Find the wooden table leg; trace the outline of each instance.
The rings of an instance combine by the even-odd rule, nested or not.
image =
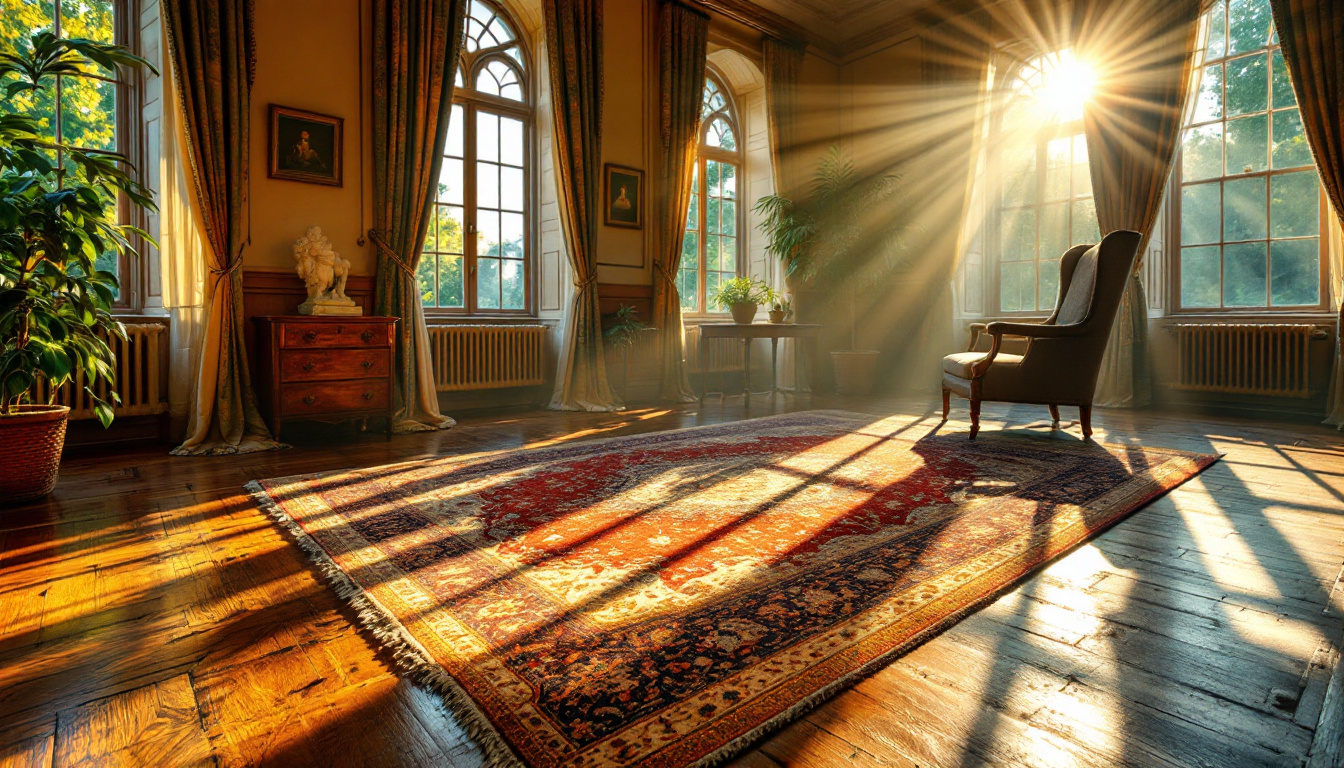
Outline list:
[[[750,401],[750,390],[749,386],[750,382],[751,346],[751,339],[743,339],[744,349],[744,404]]]
[[[777,365],[778,347],[779,337],[771,337],[772,357],[771,374],[772,372],[772,383],[771,387],[772,401],[774,397],[778,392],[778,376]]]

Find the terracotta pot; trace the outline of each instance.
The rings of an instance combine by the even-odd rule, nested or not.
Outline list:
[[[730,311],[735,323],[740,324],[752,324],[759,305],[754,303],[748,304],[738,304],[730,305]]]
[[[836,393],[844,395],[866,395],[871,393],[875,382],[875,367],[879,352],[872,350],[831,351],[833,363]]]
[[[783,324],[786,318],[787,312],[783,310],[768,310],[769,322],[772,324]]]
[[[0,414],[0,445],[7,446],[0,463],[0,506],[14,505],[43,497],[52,491],[56,484],[70,408],[58,405],[20,405],[14,415]]]

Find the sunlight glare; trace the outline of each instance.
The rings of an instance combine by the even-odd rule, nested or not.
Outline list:
[[[1084,109],[1095,93],[1097,78],[1095,69],[1086,61],[1076,58],[1071,49],[1065,49],[1055,54],[1045,56],[1041,62],[1041,85],[1036,94],[1036,105],[1048,118],[1062,122],[1071,122],[1082,119]]]

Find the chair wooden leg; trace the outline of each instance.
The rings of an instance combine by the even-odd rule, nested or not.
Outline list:
[[[979,421],[981,404],[978,398],[970,400],[970,414],[971,420],[970,439],[974,440],[978,433],[979,429]]]
[[[1091,405],[1084,405],[1080,407],[1080,421],[1082,429],[1082,433],[1085,439],[1090,438],[1093,433],[1091,426]]]
[[[1052,429],[1058,429],[1060,425],[1060,418],[1058,409],[1058,405],[1053,404],[1048,405],[1052,421]]]
[[[942,390],[942,421],[945,422],[949,419],[950,405],[950,399],[951,391],[945,387]]]

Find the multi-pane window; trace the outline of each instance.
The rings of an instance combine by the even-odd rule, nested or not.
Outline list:
[[[38,91],[26,91],[6,97],[4,111],[32,116],[38,119],[41,129],[54,141],[84,149],[119,151],[117,123],[119,101],[126,98],[116,80],[116,73],[99,68],[95,78],[57,76]],[[8,0],[0,6],[0,51],[25,48],[34,34],[45,30],[61,37],[90,39],[106,43],[121,42],[116,39],[116,18],[123,4],[114,0]],[[121,278],[130,271],[110,252],[98,258],[98,268],[115,273]],[[53,156],[67,172],[73,172],[70,161]],[[107,200],[109,206],[117,205],[117,200]],[[7,84],[0,81],[0,90]]]
[[[455,78],[454,98],[444,158],[417,276],[424,307],[450,311],[494,313],[522,312],[528,310],[528,270],[530,203],[529,102],[524,58],[513,27],[493,3],[471,0],[464,49]]]
[[[1179,213],[1178,301],[1181,309],[1266,308],[1318,307],[1321,303],[1320,188],[1281,50],[1278,46],[1268,0],[1219,0],[1208,13],[1204,66],[1184,136],[1180,161],[1174,173],[1180,182]]]
[[[706,78],[702,106],[702,121],[697,160],[693,175],[691,197],[678,274],[678,287],[683,313],[703,313],[727,311],[711,304],[711,300],[722,281],[738,276],[741,264],[740,215],[738,200],[738,182],[742,161],[737,120],[731,99],[718,79],[712,74]]]
[[[1082,66],[1067,50],[1033,58],[1010,70],[1005,80],[995,142],[1000,185],[996,214],[990,220],[991,239],[997,246],[998,311],[1006,313],[1041,313],[1053,310],[1058,290],[1058,259],[1074,244],[1097,242],[1099,235],[1081,114],[1089,82],[1078,76]]]

